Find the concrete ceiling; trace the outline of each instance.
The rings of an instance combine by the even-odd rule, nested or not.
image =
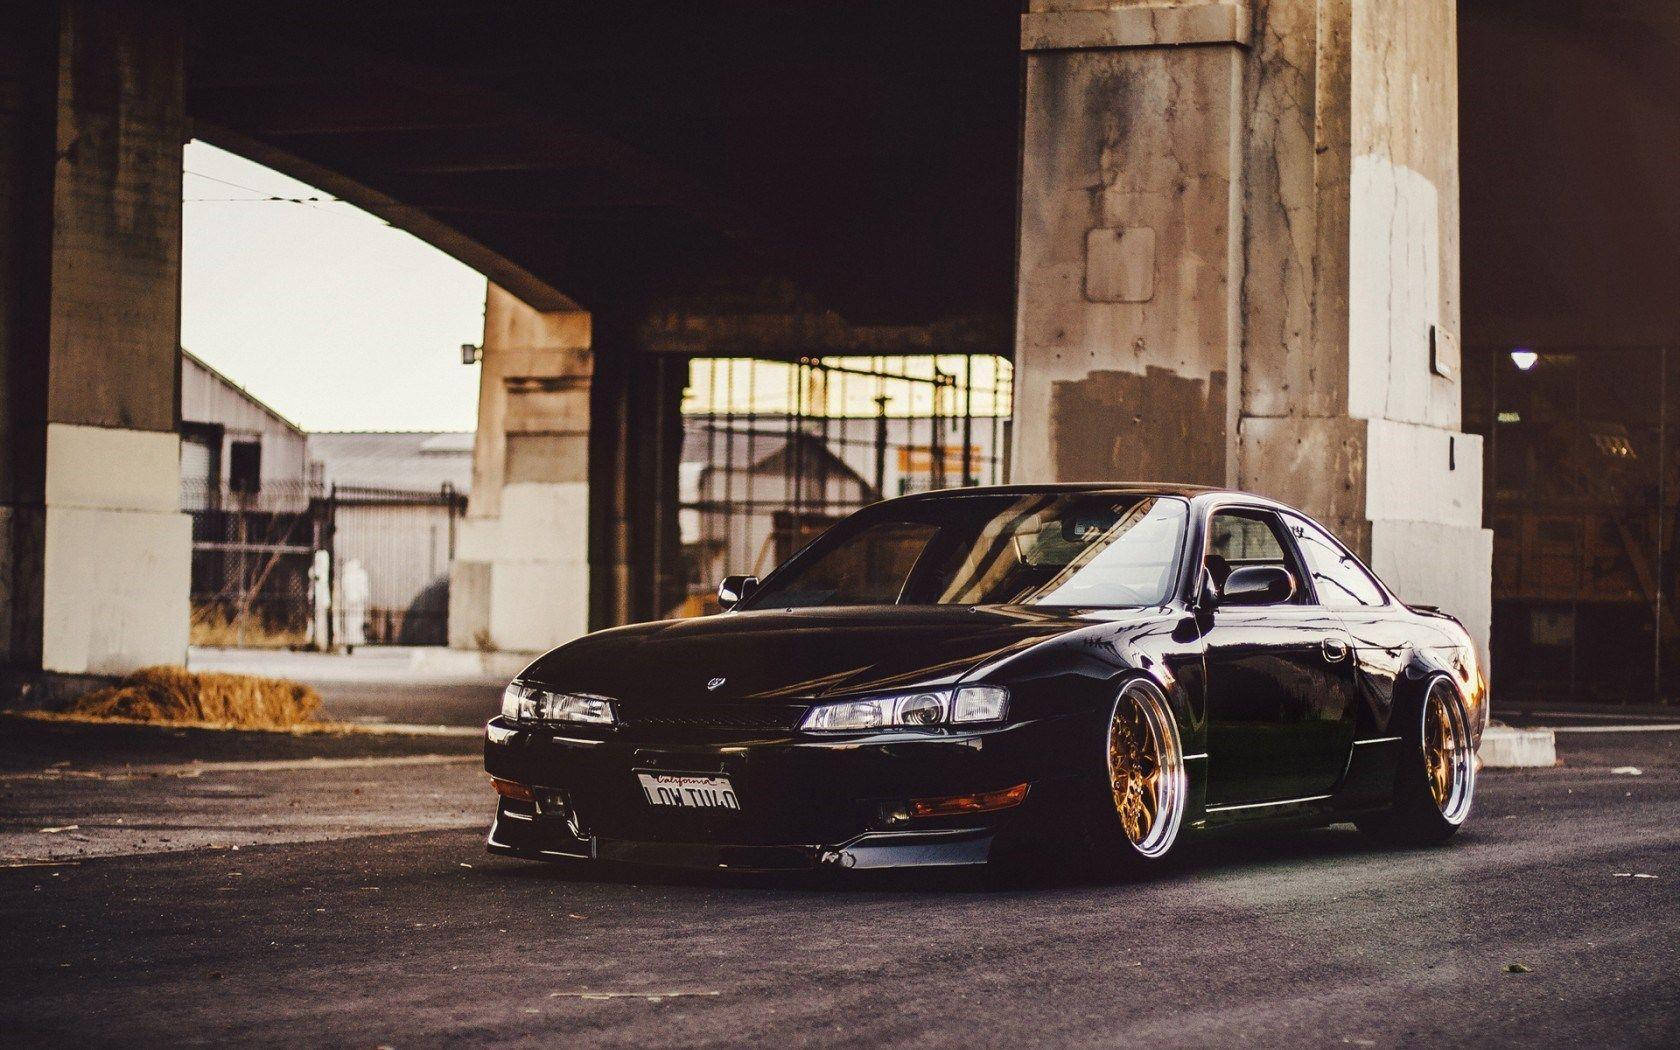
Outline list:
[[[249,3],[205,2],[197,6],[188,69],[188,111],[200,136],[300,175],[416,230],[534,300],[556,292],[593,309],[699,292],[715,299],[786,285],[854,323],[922,323],[1012,308],[1020,3],[992,0],[814,3],[545,3],[312,4],[283,0]]]

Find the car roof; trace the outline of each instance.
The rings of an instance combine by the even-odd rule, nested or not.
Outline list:
[[[982,486],[933,490],[899,497],[889,502],[904,500],[923,500],[988,495],[1021,495],[1071,493],[1174,496],[1187,499],[1223,502],[1228,499],[1293,510],[1287,505],[1271,499],[1238,490],[1174,482],[1116,482],[1108,483],[1086,482],[1027,485]]]

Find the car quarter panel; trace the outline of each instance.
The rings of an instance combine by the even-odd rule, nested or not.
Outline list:
[[[1416,612],[1397,601],[1385,607],[1339,609],[1353,640],[1355,658],[1360,673],[1364,703],[1358,730],[1360,740],[1398,735],[1395,725],[1397,693],[1405,683],[1421,681],[1438,672],[1451,678],[1466,701],[1477,741],[1486,718],[1485,685],[1481,678],[1472,642],[1456,621],[1444,616]]]

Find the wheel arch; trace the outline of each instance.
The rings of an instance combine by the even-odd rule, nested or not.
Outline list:
[[[1198,698],[1191,694],[1191,688],[1182,677],[1157,674],[1153,668],[1133,665],[1120,670],[1111,681],[1108,703],[1111,711],[1124,689],[1134,681],[1145,681],[1155,687],[1165,699],[1168,712],[1176,722],[1186,779],[1186,804],[1184,814],[1184,828],[1189,829],[1201,822],[1205,812],[1209,760],[1206,743],[1207,727]]]
[[[1395,682],[1393,701],[1390,713],[1390,732],[1398,734],[1420,714],[1422,705],[1435,679],[1444,679],[1455,692],[1466,711],[1473,745],[1478,745],[1486,722],[1485,690],[1480,688],[1480,678],[1472,663],[1468,663],[1454,650],[1434,648],[1418,648],[1410,651]]]

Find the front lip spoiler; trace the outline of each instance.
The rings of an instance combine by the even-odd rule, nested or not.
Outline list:
[[[827,868],[864,870],[894,868],[954,867],[986,864],[997,831],[985,828],[867,832],[834,846],[796,844],[759,846],[700,843],[634,841],[593,837],[576,841],[569,849],[516,846],[499,839],[500,815],[486,839],[488,853],[548,861],[594,860],[643,866],[752,872],[796,871]]]

